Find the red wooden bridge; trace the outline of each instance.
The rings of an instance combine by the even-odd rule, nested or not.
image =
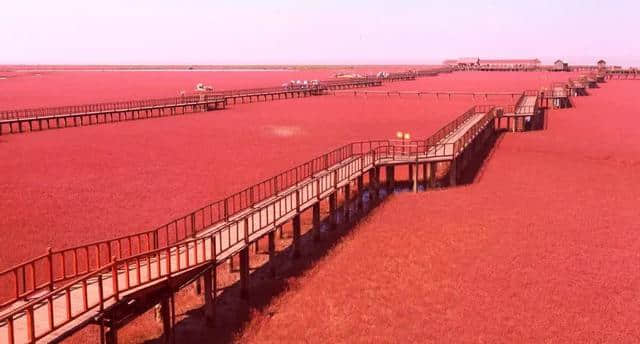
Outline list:
[[[223,97],[206,95],[193,95],[181,97],[139,100],[120,102],[100,103],[70,106],[13,110],[0,112],[0,135],[4,132],[9,133],[49,129],[54,128],[63,128],[71,126],[79,126],[167,116],[172,115],[221,109],[225,108],[226,102]]]
[[[337,80],[322,81],[315,85],[300,85],[233,90],[204,93],[186,96],[168,98],[150,99],[56,107],[12,110],[0,112],[0,135],[5,134],[21,133],[27,131],[37,131],[54,128],[62,128],[160,117],[198,112],[204,112],[226,108],[230,101],[243,103],[256,101],[306,97],[326,94],[327,90],[378,86],[382,85],[382,80],[369,78]]]
[[[459,97],[470,97],[473,99],[480,99],[489,100],[490,97],[510,97],[515,100],[524,93],[518,92],[489,91],[479,92],[459,91],[449,90],[413,90],[409,91],[385,90],[373,90],[368,89],[364,90],[336,90],[329,93],[338,96],[342,95],[361,96],[395,96],[399,97],[406,96],[415,96],[419,97],[426,96],[432,96],[437,99],[444,98],[450,100]]]

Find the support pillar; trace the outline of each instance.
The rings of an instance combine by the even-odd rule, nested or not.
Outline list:
[[[249,247],[247,246],[240,251],[240,296],[244,299],[248,299],[249,293]]]
[[[216,266],[215,263],[210,271],[205,272],[203,277],[204,283],[205,316],[206,324],[210,326],[215,326],[215,299],[217,291],[216,280]]]
[[[378,185],[379,167],[373,167],[369,172],[369,186],[370,198],[370,202],[374,202],[377,200],[378,194]]]
[[[364,189],[364,186],[363,175],[361,175],[357,177],[357,180],[358,196],[357,203],[357,210],[358,212],[362,211],[363,207],[363,201],[362,197]]]
[[[410,163],[406,166],[408,166],[408,172],[409,176],[408,181],[411,182],[413,181],[414,173],[413,165]]]
[[[197,278],[194,283],[194,291],[195,295],[200,295],[202,292],[202,287],[203,283],[202,278]]]
[[[160,304],[159,311],[162,324],[163,328],[163,343],[170,343],[173,336],[172,335],[171,317],[170,300],[169,295],[168,297],[163,298]]]
[[[394,165],[390,165],[386,167],[386,169],[387,189],[389,194],[393,192],[395,185],[395,175],[394,177],[395,171],[395,167]]]
[[[276,273],[276,268],[274,260],[275,256],[275,231],[272,231],[268,233],[268,245],[269,263],[269,267],[270,273],[272,277],[275,277]]]
[[[449,176],[450,182],[450,186],[456,186],[457,182],[457,158],[455,158],[451,161],[450,166]]]
[[[336,227],[337,223],[337,215],[336,211],[337,205],[337,193],[335,192],[329,196],[329,220],[330,218],[329,229],[333,231]]]
[[[416,193],[417,193],[418,185],[418,168],[419,164],[417,163],[416,163],[412,165],[413,167],[413,176],[412,174],[413,180],[413,192]]]
[[[344,192],[345,198],[343,207],[344,209],[344,222],[348,224],[350,217],[350,213],[351,193],[351,187],[350,183],[347,183],[344,187]]]
[[[293,217],[293,238],[292,247],[293,251],[292,258],[296,259],[300,257],[300,246],[301,228],[301,224],[300,215],[299,213]]]
[[[313,233],[313,237],[314,241],[319,241],[321,237],[320,228],[320,202],[318,201],[317,203],[313,205],[312,210],[312,217]]]
[[[426,190],[428,182],[429,176],[428,163],[424,163],[422,164],[423,174],[423,185]]]
[[[108,344],[116,344],[118,343],[117,334],[117,328],[115,327],[110,327],[106,333],[105,334],[105,343]]]

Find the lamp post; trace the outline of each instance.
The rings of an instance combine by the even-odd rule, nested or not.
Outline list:
[[[410,139],[410,135],[408,132],[404,132],[398,131],[397,130],[396,137],[402,141],[402,152],[404,155],[405,145],[405,141],[407,141]]]

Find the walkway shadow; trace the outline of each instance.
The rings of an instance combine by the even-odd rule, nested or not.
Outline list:
[[[300,237],[300,247],[301,257],[292,259],[292,247],[288,237],[289,245],[277,253],[273,261],[276,267],[276,278],[271,277],[270,265],[268,261],[261,266],[254,268],[254,261],[252,265],[249,286],[249,300],[240,299],[240,289],[239,282],[234,283],[223,290],[216,298],[216,323],[214,328],[206,325],[204,317],[204,305],[186,312],[185,318],[176,323],[175,332],[175,342],[222,343],[230,343],[255,315],[269,317],[275,314],[267,311],[277,297],[292,288],[290,278],[299,277],[309,270],[319,261],[323,258],[362,221],[366,219],[371,212],[387,200],[385,191],[381,189],[381,200],[375,203],[369,201],[369,195],[368,190],[351,201],[350,206],[351,215],[348,222],[341,215],[345,212],[344,204],[337,209],[339,225],[333,230],[329,230],[328,215],[321,223],[321,241],[313,241],[313,229],[307,231]],[[363,208],[360,212],[356,211],[356,199],[363,199]],[[164,343],[163,337],[144,342],[156,344]],[[249,260],[255,259],[253,254]],[[224,268],[220,265],[218,269]]]
[[[504,138],[506,131],[497,131],[486,143],[470,161],[465,170],[463,170],[459,182],[461,185],[465,185],[479,182],[482,178],[488,164],[492,159],[494,155]]]

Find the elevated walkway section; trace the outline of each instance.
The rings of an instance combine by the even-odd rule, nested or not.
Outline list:
[[[495,107],[476,107],[470,109],[427,139],[414,141],[404,144],[386,140],[359,142],[349,144],[223,200],[212,204],[156,230],[101,243],[96,243],[66,250],[61,254],[50,252],[43,262],[32,261],[2,273],[11,276],[27,276],[26,281],[48,280],[41,284],[33,283],[29,291],[15,279],[16,290],[21,289],[0,313],[0,341],[8,343],[50,342],[60,340],[91,323],[115,327],[119,318],[127,319],[142,308],[133,306],[159,299],[202,276],[210,274],[213,268],[238,254],[241,258],[241,285],[248,277],[248,265],[243,265],[248,256],[248,246],[263,237],[272,235],[278,227],[289,221],[294,221],[294,247],[299,236],[301,212],[311,208],[319,214],[319,201],[329,199],[331,209],[335,210],[337,191],[356,182],[362,192],[364,174],[369,174],[369,187],[377,191],[381,168],[391,168],[395,165],[406,164],[414,166],[431,164],[435,172],[435,163],[449,161],[454,171],[452,179],[455,186],[455,165],[481,134],[494,130]],[[101,261],[100,247],[107,247],[111,260]],[[56,277],[53,271],[65,271],[69,265],[76,265],[72,272]],[[132,254],[131,244],[147,242],[136,254]],[[37,264],[45,264],[45,276],[36,276]],[[87,266],[86,272],[79,271],[77,266]],[[78,251],[87,251],[85,256],[76,255]],[[387,178],[393,178],[393,173],[387,173]],[[180,223],[186,223],[180,232]],[[129,250],[121,250],[128,245]]]

